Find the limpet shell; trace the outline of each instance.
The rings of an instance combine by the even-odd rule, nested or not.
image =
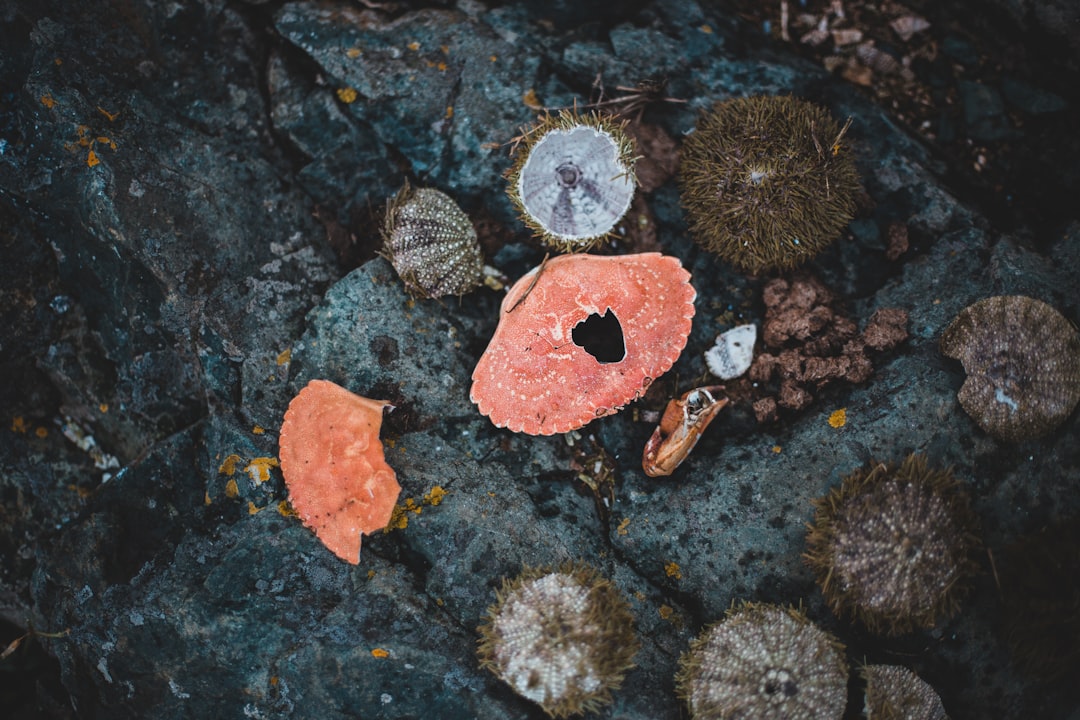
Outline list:
[[[384,242],[383,254],[392,264],[411,294],[431,298],[468,293],[481,283],[483,261],[474,226],[468,217],[448,195],[434,188],[413,188],[407,183],[388,204],[382,231]]]
[[[563,110],[558,116],[543,116],[534,127],[525,132],[516,151],[516,162],[507,174],[509,195],[525,223],[548,245],[563,251],[587,250],[609,235],[630,207],[636,187],[634,172],[634,145],[623,129],[624,124],[597,113],[582,115]]]
[[[734,327],[718,336],[714,346],[705,352],[706,363],[711,373],[721,379],[726,380],[737,378],[747,371],[752,363],[754,346],[757,335],[757,326],[751,323]]]
[[[1060,425],[1073,411],[1080,399],[1080,335],[1072,324],[1053,307],[1041,301],[1026,296],[996,296],[979,301],[961,311],[941,335],[941,350],[944,355],[961,361],[968,376],[957,394],[962,407],[986,432],[1002,440],[1017,442],[1045,435]]]

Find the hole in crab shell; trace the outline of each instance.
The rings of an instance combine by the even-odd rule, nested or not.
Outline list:
[[[612,363],[622,361],[625,356],[625,347],[621,325],[612,311],[608,309],[603,316],[593,313],[574,327],[572,331],[572,341],[594,357],[599,363]]]

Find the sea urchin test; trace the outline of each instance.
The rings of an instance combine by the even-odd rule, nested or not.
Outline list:
[[[549,246],[562,251],[587,250],[611,233],[630,207],[635,188],[633,143],[623,130],[623,124],[598,113],[582,115],[563,110],[558,116],[545,115],[521,137],[514,164],[507,173],[509,195],[525,223]]]
[[[669,369],[679,357],[690,332],[696,293],[690,282],[690,275],[676,258],[653,253],[620,256],[566,255],[555,257],[521,277],[502,301],[497,329],[474,370],[470,398],[495,425],[535,436],[568,432],[617,411],[643,394],[653,381]]]

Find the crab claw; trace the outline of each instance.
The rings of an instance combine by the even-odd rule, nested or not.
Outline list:
[[[690,453],[705,429],[718,413],[730,400],[726,397],[717,397],[724,387],[719,385],[696,388],[669,402],[659,424],[645,446],[642,463],[644,472],[651,477],[666,476],[674,472]]]

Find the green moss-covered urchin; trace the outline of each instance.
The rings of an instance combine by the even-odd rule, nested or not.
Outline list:
[[[930,468],[924,456],[912,454],[898,466],[877,463],[857,470],[827,495],[814,501],[816,514],[808,533],[805,559],[817,577],[827,602],[837,614],[854,616],[874,632],[894,635],[921,627],[932,627],[938,619],[954,614],[977,567],[972,554],[979,544],[976,534],[977,522],[967,495],[950,471]]]
[[[676,677],[678,695],[687,703],[693,720],[717,720],[731,718],[754,718],[760,720],[835,720],[843,716],[847,698],[848,669],[842,644],[830,634],[820,629],[798,610],[769,604],[745,603],[729,610],[725,618],[705,629],[680,659],[680,669]]]
[[[591,567],[580,564],[570,564],[557,568],[526,569],[517,579],[504,581],[496,604],[489,609],[485,624],[480,627],[479,655],[481,666],[490,670],[522,696],[537,703],[551,717],[560,718],[596,709],[611,701],[611,691],[619,686],[639,646],[633,630],[633,619],[628,605],[618,589]]]
[[[909,669],[901,666],[877,665],[865,665],[859,670],[866,683],[865,694],[864,716],[870,720],[949,720],[940,698],[934,688]]]
[[[465,294],[479,285],[482,278],[483,258],[473,224],[452,198],[435,188],[412,188],[407,182],[388,204],[382,230],[384,245],[381,254],[391,262],[411,295],[429,298]]]
[[[514,163],[506,173],[509,196],[524,223],[547,245],[557,250],[571,252],[588,250],[610,235],[630,207],[636,186],[635,170],[635,145],[624,129],[626,122],[595,111],[584,114],[563,110],[558,115],[544,114],[518,138],[514,151]]]
[[[744,271],[755,274],[767,269],[791,269],[807,261],[834,241],[853,217],[859,181],[849,144],[844,140],[847,125],[841,127],[824,108],[793,97],[759,96],[733,99],[716,104],[711,112],[701,115],[695,130],[683,142],[680,171],[681,196],[693,237],[704,247]]]

